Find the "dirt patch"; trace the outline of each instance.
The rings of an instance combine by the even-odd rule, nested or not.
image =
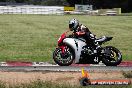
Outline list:
[[[7,84],[7,85],[11,84],[10,85],[22,84],[25,83],[29,83],[33,81],[39,80],[46,81],[50,81],[61,84],[62,83],[69,84],[69,83],[73,85],[79,85],[79,79],[81,76],[81,72],[0,72],[0,81],[1,81]],[[95,73],[91,72],[89,73],[90,75],[90,79],[124,79],[124,75],[123,77],[122,72],[111,72],[103,73],[105,72],[100,73],[94,72]]]

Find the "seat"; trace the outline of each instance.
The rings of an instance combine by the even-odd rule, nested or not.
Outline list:
[[[106,36],[102,36],[101,38],[97,38],[96,41],[97,42],[102,42],[106,40]]]

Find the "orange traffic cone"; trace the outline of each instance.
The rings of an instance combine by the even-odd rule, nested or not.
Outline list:
[[[82,86],[86,86],[91,84],[91,82],[89,78],[89,74],[86,70],[85,71],[83,67],[82,70],[82,78],[80,79],[80,83]]]

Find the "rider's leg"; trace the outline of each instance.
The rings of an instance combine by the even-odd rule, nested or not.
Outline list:
[[[99,45],[97,41],[96,43],[96,39],[94,35],[92,34],[87,33],[86,35],[86,39],[85,37],[87,45],[89,42],[90,45],[93,49],[92,50],[95,57],[94,60],[96,62],[98,62],[98,58],[97,53],[98,53]]]

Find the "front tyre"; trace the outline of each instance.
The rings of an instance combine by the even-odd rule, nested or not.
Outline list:
[[[102,60],[103,63],[107,66],[116,66],[120,64],[122,60],[122,55],[120,51],[116,48],[112,46],[107,46],[105,47],[104,48],[104,56]]]
[[[56,63],[61,66],[68,66],[72,64],[74,59],[74,54],[71,48],[67,47],[66,46],[65,53],[62,53],[61,49],[60,48],[56,48],[56,49],[53,53],[53,58],[55,62]]]

